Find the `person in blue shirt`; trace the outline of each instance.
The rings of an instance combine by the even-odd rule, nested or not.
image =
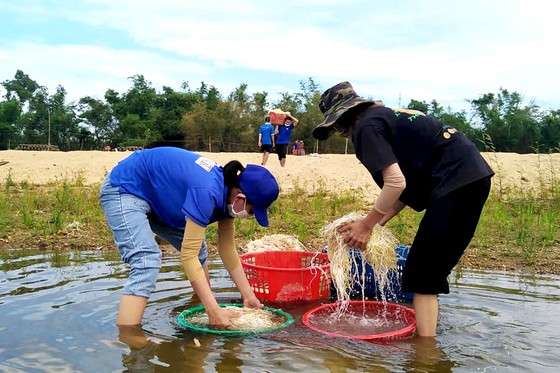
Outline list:
[[[217,223],[219,255],[241,294],[245,306],[255,308],[264,307],[254,294],[246,278],[235,246],[233,218],[249,218],[254,216],[259,224],[265,228],[269,225],[267,209],[278,197],[279,189],[276,179],[265,167],[250,164],[245,167],[238,161],[231,161],[222,167],[215,162],[198,154],[176,147],[160,147],[134,152],[115,166],[107,176],[100,189],[100,202],[123,262],[130,266],[130,273],[121,298],[116,325],[140,325],[151,292],[155,289],[157,276],[161,267],[161,251],[154,237],[154,233],[179,250],[183,269],[193,288],[207,312],[211,325],[222,328],[230,325],[230,319],[237,316],[235,312],[220,308],[211,291],[206,261],[208,254],[204,238],[208,224]]]
[[[282,125],[278,125],[275,131],[276,139],[276,149],[280,163],[281,167],[285,167],[286,157],[288,151],[288,147],[291,140],[291,134],[294,129],[299,123],[298,119],[290,115],[287,115],[284,120],[284,122]]]
[[[341,82],[324,92],[319,101],[319,108],[326,118],[313,131],[313,137],[323,141],[335,132],[352,139],[356,156],[370,174],[381,189],[380,193],[370,211],[364,218],[338,228],[345,236],[344,242],[350,247],[364,250],[376,224],[384,225],[407,205],[417,211],[425,211],[410,249],[402,274],[402,291],[412,293],[418,335],[431,337],[436,334],[438,315],[438,295],[449,293],[448,275],[459,261],[475,232],[482,210],[490,191],[493,172],[472,141],[454,128],[432,117],[415,110],[393,109],[384,106],[381,101],[371,101],[358,96],[349,82]]]
[[[274,127],[270,122],[270,117],[267,116],[265,119],[265,123],[260,126],[259,130],[258,141],[258,145],[260,149],[263,153],[263,156],[261,165],[265,166],[269,156],[275,146],[274,134],[275,130]]]

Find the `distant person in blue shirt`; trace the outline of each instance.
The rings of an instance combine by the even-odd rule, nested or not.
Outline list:
[[[223,262],[240,292],[246,307],[259,308],[264,307],[254,294],[247,280],[235,247],[233,218],[249,218],[254,216],[261,226],[268,227],[267,208],[277,199],[279,192],[277,181],[265,167],[250,164],[245,167],[238,161],[231,161],[223,167],[211,160],[200,155],[183,149],[171,147],[160,147],[135,152],[115,166],[103,182],[100,192],[100,202],[123,262],[130,265],[130,273],[120,302],[117,320],[118,325],[140,325],[150,293],[155,289],[157,276],[161,267],[161,252],[153,233],[162,238],[181,252],[181,261],[184,271],[194,290],[207,311],[210,325],[225,329],[238,314],[220,307],[211,291],[208,270],[206,262],[208,254],[204,238],[206,229],[209,224],[217,222],[218,242],[218,251]]]
[[[267,116],[265,119],[265,123],[260,126],[258,138],[258,145],[261,151],[263,152],[263,156],[261,165],[265,166],[269,156],[275,146],[274,135],[275,130],[273,125],[270,122],[270,117]]]
[[[275,132],[276,136],[276,149],[280,163],[281,167],[285,167],[286,157],[288,149],[289,144],[291,140],[291,134],[293,130],[299,123],[298,119],[292,116],[286,116],[282,125],[278,125]]]

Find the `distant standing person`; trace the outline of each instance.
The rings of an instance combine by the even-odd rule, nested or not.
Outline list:
[[[280,163],[281,167],[285,166],[286,157],[293,129],[298,125],[299,120],[291,115],[286,116],[282,125],[278,125],[275,132],[276,136],[276,149]]]
[[[270,117],[267,116],[265,119],[265,123],[260,126],[258,138],[258,145],[261,150],[263,154],[261,165],[263,166],[266,165],[269,155],[274,147],[275,146],[274,135],[275,130],[273,125],[270,122]]]
[[[298,155],[305,155],[304,142],[303,140],[299,140],[298,142],[297,151]]]

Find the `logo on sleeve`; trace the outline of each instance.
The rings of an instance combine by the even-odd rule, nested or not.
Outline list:
[[[208,172],[215,166],[218,164],[216,162],[204,157],[200,157],[194,162],[197,164],[201,167]]]

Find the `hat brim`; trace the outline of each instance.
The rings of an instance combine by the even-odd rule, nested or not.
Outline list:
[[[312,132],[313,137],[318,140],[326,140],[336,131],[332,125],[346,112],[350,109],[362,104],[370,104],[375,103],[360,97],[356,97],[346,102],[338,107],[330,114],[326,115],[325,120],[315,127]]]
[[[269,226],[269,222],[268,218],[267,209],[263,209],[256,206],[253,206],[253,207],[255,218],[259,224],[263,227],[267,227]]]

